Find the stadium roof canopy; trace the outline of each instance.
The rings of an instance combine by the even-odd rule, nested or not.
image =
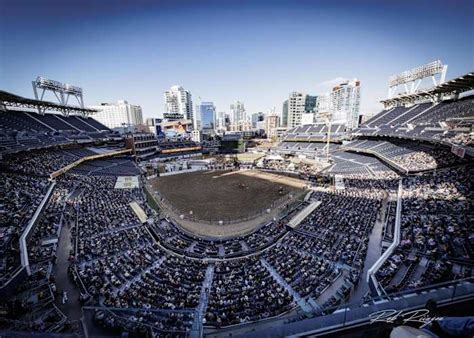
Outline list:
[[[446,82],[434,87],[414,93],[410,94],[402,94],[392,98],[379,101],[387,106],[396,103],[412,103],[419,100],[431,98],[434,99],[438,98],[441,95],[446,95],[459,94],[474,89],[474,71],[466,74]]]
[[[23,108],[33,108],[38,109],[43,112],[48,109],[62,112],[66,114],[73,113],[90,114],[98,111],[96,110],[87,108],[83,108],[74,106],[67,106],[58,104],[51,102],[32,99],[25,98],[5,91],[0,91],[0,103],[6,106],[16,107]]]

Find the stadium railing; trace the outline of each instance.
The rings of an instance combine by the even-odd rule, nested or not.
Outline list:
[[[29,262],[27,245],[27,241],[31,235],[33,227],[34,227],[39,219],[40,214],[41,214],[49,200],[56,184],[56,182],[52,182],[49,187],[47,192],[45,196],[36,210],[34,214],[20,238],[20,249],[21,265],[26,268],[27,275],[30,275],[31,273]]]

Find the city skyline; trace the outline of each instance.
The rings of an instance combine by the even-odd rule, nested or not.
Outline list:
[[[31,81],[39,75],[80,86],[84,89],[84,99],[87,106],[120,100],[126,100],[142,106],[144,117],[155,117],[164,112],[163,92],[177,83],[190,91],[195,99],[201,97],[213,102],[218,110],[228,111],[230,103],[239,100],[243,101],[249,114],[276,106],[280,114],[283,102],[293,90],[315,95],[326,93],[332,86],[343,79],[359,78],[361,85],[361,114],[374,114],[383,108],[377,100],[386,98],[389,76],[438,59],[449,65],[448,80],[472,70],[474,57],[469,37],[458,32],[473,32],[473,24],[469,21],[470,2],[457,0],[455,5],[446,1],[423,1],[371,6],[371,1],[340,3],[336,6],[326,1],[269,2],[263,1],[225,2],[205,1],[198,4],[186,1],[153,3],[146,0],[136,7],[132,2],[114,3],[110,1],[67,4],[50,1],[7,1],[0,17],[0,40],[3,47],[0,53],[0,88],[27,97],[32,97]],[[388,32],[380,28],[405,10],[410,8],[402,25]]]

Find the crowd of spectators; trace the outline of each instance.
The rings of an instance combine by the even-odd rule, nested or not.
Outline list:
[[[89,304],[123,309],[140,308],[144,311],[126,315],[100,311],[95,316],[96,323],[105,327],[136,332],[152,331],[164,334],[172,332],[185,335],[190,327],[187,322],[179,323],[177,319],[186,317],[193,318],[193,314],[178,312],[171,316],[156,315],[153,309],[187,310],[195,308],[198,304],[205,263],[183,259],[170,255],[160,249],[145,225],[141,224],[129,205],[132,201],[138,203],[148,215],[154,214],[146,203],[141,189],[114,189],[116,177],[106,176],[91,176],[67,175],[59,179],[66,182],[75,181],[74,188],[77,194],[73,206],[77,213],[77,223],[72,229],[73,252],[71,252],[72,271],[77,271],[78,284],[84,287],[83,293],[90,296],[82,299]]]
[[[66,174],[56,179],[56,186],[29,240],[29,257],[35,272],[22,289],[28,294],[30,285],[42,291],[41,305],[53,303],[55,294],[55,283],[51,271],[56,256],[57,242],[63,223],[71,224],[70,275],[81,289],[81,303],[108,308],[95,311],[94,320],[98,325],[115,330],[126,330],[140,334],[146,332],[183,335],[188,334],[198,308],[203,309],[204,325],[218,327],[250,322],[283,314],[297,306],[297,299],[317,299],[347,270],[346,278],[355,284],[360,280],[368,247],[369,238],[385,200],[396,189],[399,176],[393,173],[376,178],[358,174],[344,175],[343,189],[321,188],[313,193],[310,200],[297,206],[298,211],[311,202],[320,202],[317,208],[293,230],[286,226],[294,213],[259,227],[252,233],[228,239],[207,239],[185,233],[172,221],[162,218],[148,206],[142,188],[115,189],[115,176]],[[462,167],[404,179],[403,209],[401,242],[397,251],[380,270],[377,276],[388,290],[401,290],[473,274],[461,261],[472,259],[472,198],[471,167]],[[49,183],[44,177],[73,158],[74,154],[62,158],[56,152],[40,151],[38,156],[23,163],[16,158],[6,161],[9,169],[20,173],[4,172],[0,174],[1,191],[0,208],[1,232],[10,229],[18,236],[44,196]],[[51,327],[65,321],[58,308],[45,306],[46,311],[38,313],[38,322],[51,318]],[[136,201],[151,222],[143,224],[129,205]],[[339,298],[329,297],[326,306],[336,303]],[[345,284],[343,292],[345,298],[350,291]],[[313,170],[303,164],[302,170]],[[33,328],[43,330],[49,329],[44,326]]]
[[[57,179],[58,185],[33,236],[35,241],[43,241],[59,234],[61,218],[72,224],[71,271],[78,271],[74,278],[79,279],[84,293],[89,295],[88,303],[115,308],[130,308],[183,310],[196,309],[201,301],[201,296],[206,270],[210,264],[214,264],[214,277],[208,292],[209,299],[205,319],[205,325],[224,326],[268,318],[286,312],[296,305],[290,292],[275,279],[260,260],[264,259],[302,297],[317,296],[337,277],[338,269],[333,263],[352,263],[355,258],[325,248],[322,240],[304,241],[305,237],[295,233],[288,234],[285,218],[265,225],[250,234],[232,239],[215,241],[196,237],[186,234],[169,221],[154,216],[155,225],[142,225],[128,205],[133,201],[137,202],[149,216],[155,215],[145,202],[143,192],[139,189],[114,189],[115,177],[67,174]],[[131,321],[101,313],[99,322],[106,326],[122,325],[129,328]],[[34,247],[32,255],[40,261],[54,257],[54,251],[49,251],[44,247]],[[338,243],[351,251],[359,244],[355,239],[359,233],[353,228],[354,239]],[[323,220],[313,214],[305,228]],[[67,205],[60,203],[69,192],[75,196]],[[206,263],[202,258],[217,258],[218,262]],[[347,213],[357,206],[351,204],[345,204]],[[325,205],[331,199],[316,195]],[[283,242],[266,252],[267,247],[279,242],[283,238]],[[163,251],[156,241],[173,252]],[[302,245],[307,252],[294,250]],[[176,253],[193,258],[177,257]],[[321,223],[321,229],[331,226]],[[241,257],[235,260],[225,260],[232,257]],[[348,231],[347,227],[342,227],[339,231]],[[52,155],[53,163],[58,158]]]
[[[383,286],[396,290],[400,290],[428,285],[462,277],[472,276],[473,272],[468,263],[472,261],[474,254],[473,248],[474,238],[472,231],[472,193],[472,180],[473,168],[468,166],[458,168],[454,168],[423,176],[417,176],[404,179],[401,224],[401,241],[396,251],[379,271],[378,276]]]
[[[148,209],[143,192],[139,188],[125,189],[114,189],[116,178],[108,176],[83,176],[76,178],[81,181],[77,189],[80,193],[75,202],[79,214],[78,218],[80,237],[85,238],[90,236],[98,232],[104,232],[122,227],[135,225],[139,223],[139,220],[128,204],[136,201],[144,210]]]
[[[446,167],[461,162],[460,158],[459,158],[452,154],[448,151],[443,149],[434,149],[430,151],[418,151],[409,153],[409,154],[397,156],[393,158],[393,161],[402,167],[409,171],[418,171],[427,170]]]
[[[390,191],[396,186],[392,180],[375,180],[349,179],[344,179],[345,189],[333,191],[319,191],[314,193],[312,199],[322,202],[314,212],[301,223],[297,231],[284,238],[280,245],[286,248],[298,248],[299,252],[323,259],[331,263],[331,268],[335,265],[352,267],[351,280],[356,284],[364,267],[364,261],[367,253],[369,237],[380,213],[383,200],[387,198]]]
[[[340,274],[340,266],[347,265],[355,270],[362,269],[369,235],[380,207],[386,185],[381,181],[375,180],[371,183],[353,179],[346,182],[347,188],[344,192],[321,192],[314,194],[313,199],[322,203],[300,227],[301,232],[289,231],[284,225],[289,219],[283,219],[278,223],[271,222],[248,235],[226,240],[215,241],[186,234],[169,220],[154,218],[155,222],[145,232],[145,227],[139,226],[128,229],[120,222],[114,227],[95,226],[90,228],[86,225],[89,219],[79,217],[78,228],[79,239],[78,254],[76,258],[79,275],[88,291],[98,303],[115,308],[132,308],[184,310],[195,309],[201,301],[200,296],[203,288],[206,270],[211,263],[214,272],[211,286],[208,290],[208,301],[204,324],[210,326],[225,326],[258,320],[282,314],[296,305],[292,294],[274,278],[262,259],[301,297],[318,297]],[[101,195],[94,193],[89,200],[77,199],[81,210],[88,210],[84,205],[95,205],[93,198]],[[154,238],[171,253],[157,247]],[[125,212],[122,222],[130,223]],[[80,232],[84,223],[89,230]],[[356,281],[359,275],[355,271],[352,277]],[[102,209],[107,207],[101,204],[94,212]],[[206,264],[205,258],[217,260]],[[325,217],[328,213],[335,214],[332,218]],[[272,246],[268,251],[265,246]]]
[[[57,241],[59,238],[62,225],[66,222],[70,222],[73,217],[73,214],[71,209],[65,205],[64,200],[68,190],[60,185],[58,185],[53,192],[45,209],[37,225],[35,226],[31,236],[29,242],[36,245],[29,245],[28,252],[30,263],[49,261],[53,261],[56,259]]]
[[[165,219],[161,219],[154,224],[151,229],[158,237],[162,245],[177,253],[200,258],[229,258],[247,255],[266,248],[271,245],[284,235],[287,231],[284,225],[284,219],[277,222],[270,222],[262,226],[255,231],[246,235],[242,235],[227,239],[208,239],[187,233],[183,232],[179,227],[172,222]]]
[[[66,208],[64,198],[67,190],[59,184],[51,195],[44,211],[26,239],[26,245],[31,275],[21,283],[17,279],[16,292],[8,295],[3,303],[8,308],[5,320],[0,323],[0,327],[5,325],[16,330],[26,330],[43,332],[61,330],[66,322],[66,317],[54,304],[55,299],[58,295],[54,277],[51,272],[56,259],[57,244],[59,239],[61,226],[66,219],[70,217],[70,209]],[[42,178],[22,176],[22,181],[27,182],[31,181],[40,184],[44,182]],[[35,212],[38,207],[38,203],[25,206],[30,208],[29,217]],[[17,240],[16,245],[15,256],[8,256],[11,258],[19,255],[18,248],[19,244]],[[44,197],[44,189],[40,189],[43,193],[38,193],[38,197]],[[12,191],[16,189],[7,185]],[[18,192],[21,186],[18,181]],[[23,229],[23,226],[16,229]],[[18,259],[18,266],[21,264]]]
[[[12,171],[25,174],[27,175],[42,176],[46,177],[53,172],[64,167],[82,157],[62,150],[54,149],[44,149],[31,152],[26,152],[9,156],[3,160],[3,165]]]
[[[471,259],[474,254],[471,250],[472,232],[471,233],[473,187],[471,178],[474,170],[470,167],[461,167],[438,172],[434,175],[411,177],[404,180],[404,196],[402,208],[402,237],[401,247],[409,249],[413,248],[420,252],[439,258],[445,257]]]
[[[382,199],[385,197],[385,191],[381,189],[369,187],[363,189],[346,186],[345,190],[338,190],[331,192],[316,192],[314,198],[322,202],[312,215],[311,214],[299,228],[319,236],[323,237],[327,234],[340,235],[344,238],[348,238],[347,234],[352,234],[359,237],[364,235],[369,232],[375,223],[377,214],[381,206]],[[328,213],[334,217],[327,217]]]
[[[207,264],[200,260],[193,260],[165,254],[159,264],[154,265],[148,270],[143,273],[140,279],[133,283],[126,289],[118,293],[119,300],[117,301],[124,307],[145,307],[168,309],[174,310],[179,309],[191,309],[196,308],[199,304],[201,288],[203,283]]]
[[[217,327],[243,323],[268,318],[286,312],[296,305],[293,300],[293,298],[286,289],[275,281],[268,271],[262,264],[256,256],[253,257],[216,263],[214,273],[214,277],[205,319],[205,325],[217,326]]]
[[[474,132],[463,132],[459,133],[454,135],[455,136],[443,137],[444,142],[445,141],[455,144],[472,147],[474,143]]]
[[[44,197],[48,187],[48,181],[44,179],[40,179],[24,175],[7,172],[0,172],[0,236],[1,240],[0,247],[0,281],[8,277],[19,265],[19,238],[39,205]]]
[[[130,210],[125,208],[126,203],[134,199],[145,208],[143,193],[135,189],[123,190],[113,189],[116,178],[98,178],[75,175],[65,175],[56,179],[56,184],[46,204],[26,239],[27,252],[31,274],[16,286],[16,292],[9,294],[1,308],[8,314],[0,324],[2,328],[9,327],[16,330],[25,330],[47,332],[62,330],[67,318],[55,304],[60,295],[55,282],[56,275],[52,273],[57,257],[57,252],[61,230],[64,224],[75,224],[79,219],[77,211],[82,210],[83,234],[92,238],[83,238],[76,242],[76,237],[72,238],[78,249],[88,240],[87,248],[80,252],[80,257],[90,257],[107,252],[106,241],[119,238],[118,242],[123,242],[125,238],[133,238],[133,230],[124,236],[106,236],[106,231],[125,224],[129,226],[131,214]],[[19,238],[39,206],[51,184],[46,178],[51,172],[79,158],[90,154],[90,150],[79,148],[66,151],[58,150],[41,150],[27,154],[19,154],[2,160],[0,179],[1,185],[0,214],[2,242],[2,283],[9,281],[15,269],[20,267]],[[69,198],[76,190],[83,199]],[[139,242],[144,233],[139,233],[135,239]],[[128,265],[138,269],[138,264],[134,263]],[[75,259],[76,253],[71,251],[71,258]],[[89,194],[95,195],[93,199],[88,199]],[[81,203],[88,206],[81,209]],[[63,303],[68,298],[63,296]],[[117,249],[111,245],[110,250]],[[135,247],[135,243],[131,243],[131,247]],[[112,211],[105,214],[105,210]],[[153,253],[157,250],[149,250]]]
[[[273,160],[263,160],[260,168],[270,170],[281,172],[287,172],[294,173],[307,178],[307,177],[316,176],[327,164],[322,162],[312,161],[292,161],[283,159],[279,160]]]
[[[430,170],[447,167],[465,162],[457,156],[451,153],[448,149],[442,148],[437,148],[429,145],[419,144],[408,141],[403,142],[399,141],[371,140],[360,139],[345,145],[346,149],[374,154],[395,163],[399,167],[407,171],[419,171]]]
[[[319,256],[306,252],[299,251],[297,246],[288,246],[288,241],[283,244],[278,244],[265,253],[264,257],[296,292],[303,297],[311,296],[317,298],[325,288],[329,286],[338,273],[338,269],[329,261]]]

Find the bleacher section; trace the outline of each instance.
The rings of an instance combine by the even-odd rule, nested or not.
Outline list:
[[[72,115],[68,116],[47,113],[43,115],[33,112],[10,110],[5,111],[0,111],[0,154],[4,154],[31,149],[44,148],[61,144],[78,142],[82,143],[87,142],[92,142],[99,139],[107,139],[112,136],[111,130],[92,118]]]
[[[384,110],[370,119],[355,130],[355,135],[372,136],[390,136],[456,144],[472,147],[474,140],[474,136],[472,130],[474,119],[474,96],[469,96],[455,101],[451,100],[445,101],[435,104],[428,102],[417,104],[409,107],[399,106],[390,109]]]
[[[391,169],[381,162],[376,158],[368,156],[352,153],[341,151],[332,154],[331,157],[333,161],[333,165],[325,170],[324,172],[331,174],[350,175],[364,175],[368,176],[393,173]]]
[[[80,130],[88,132],[93,132],[97,131],[96,129],[78,119],[74,116],[65,117],[65,116],[56,115],[56,117],[58,117],[66,123],[71,126],[78,130]]]
[[[0,127],[4,129],[36,131],[47,131],[73,130],[85,132],[92,131],[109,131],[111,130],[94,119],[89,117],[85,118],[81,116],[71,115],[66,117],[65,115],[47,113],[42,115],[35,112],[19,111],[10,110],[0,113]]]
[[[453,168],[422,176],[407,177],[404,181],[403,211],[401,215],[401,241],[394,254],[388,259],[377,273],[377,278],[387,293],[409,289],[413,289],[423,286],[463,278],[472,274],[472,245],[469,218],[469,204],[466,199],[472,189],[472,166]],[[391,231],[389,226],[386,236],[391,237]]]
[[[78,130],[75,128],[67,122],[66,122],[59,117],[59,115],[55,114],[43,114],[45,115],[35,114],[34,118],[49,126],[55,130],[57,131],[66,130]]]
[[[384,125],[390,125],[390,122],[406,112],[407,112],[408,108],[402,107],[397,107],[385,113],[376,120],[373,122],[371,126],[375,126],[376,127]]]
[[[49,132],[54,131],[54,129],[44,124],[33,118],[27,112],[9,111],[4,112],[0,112],[0,125],[1,129],[8,131],[26,130],[36,132]]]
[[[421,144],[405,141],[404,142],[392,140],[388,141],[382,140],[373,140],[361,139],[344,144],[343,149],[372,154],[402,170],[407,172],[414,171],[430,170],[452,165],[462,163],[462,160],[445,149],[440,148],[433,145],[425,144]]]
[[[111,130],[96,120],[91,117],[89,117],[75,116],[76,119],[78,119],[94,128],[98,131],[109,131]]]
[[[422,114],[410,122],[417,124],[422,123],[427,123],[431,124],[435,123],[439,121],[445,121],[454,118],[461,118],[469,116],[473,117],[474,111],[474,98],[470,97],[457,101],[452,101],[442,102],[438,105],[432,108],[429,112]]]
[[[326,143],[294,142],[283,141],[283,142],[279,144],[277,148],[277,152],[281,154],[291,155],[291,154],[295,155],[302,154],[312,156],[321,156],[326,154],[327,147],[328,147]],[[332,151],[336,150],[339,146],[336,144],[329,144],[329,150]]]
[[[321,172],[331,174],[354,175],[364,174],[368,176],[394,172],[390,168],[375,157],[347,152],[338,144],[329,144],[329,149],[330,157],[333,162],[329,167]],[[325,158],[327,155],[327,143],[293,142],[283,141],[276,147],[275,151],[283,156],[291,156],[302,155],[311,158]],[[355,141],[357,145],[363,141]]]
[[[423,104],[416,105],[409,109],[404,113],[400,115],[392,122],[398,125],[404,125],[407,123],[411,122],[411,120],[420,115],[433,109],[433,105],[430,103],[421,103]]]
[[[348,159],[344,150],[367,153],[375,156],[397,170],[403,172],[414,172],[447,167],[466,162],[451,153],[450,145],[463,145],[465,153],[457,155],[468,157],[474,154],[473,144],[474,140],[473,126],[474,122],[474,96],[469,96],[456,100],[447,100],[439,103],[423,102],[409,106],[401,105],[386,109],[370,119],[354,131],[351,135],[361,138],[341,146],[331,144],[329,150],[334,164],[324,171],[333,174],[366,174],[389,171],[388,167],[377,160],[369,165],[363,162],[375,160],[373,158],[361,156],[357,159]],[[327,126],[322,124],[300,126],[289,130],[283,135],[281,143],[275,148],[276,152],[282,155],[297,156],[301,155],[310,157],[321,158],[326,155],[327,145],[322,142],[327,140]],[[345,129],[338,125],[332,125],[331,130],[331,141],[340,141],[346,136]],[[400,138],[424,142],[399,141]]]
[[[327,124],[315,124],[313,125],[305,125],[296,127],[287,131],[287,133],[283,136],[282,141],[296,141],[311,142],[322,141],[327,139],[327,135],[329,130]],[[340,139],[345,136],[346,132],[346,127],[342,124],[332,124],[330,129],[331,139],[334,140]]]
[[[94,160],[86,162],[74,168],[71,172],[83,175],[100,176],[135,176],[140,174],[140,171],[129,158],[112,158],[114,159],[100,160]]]

